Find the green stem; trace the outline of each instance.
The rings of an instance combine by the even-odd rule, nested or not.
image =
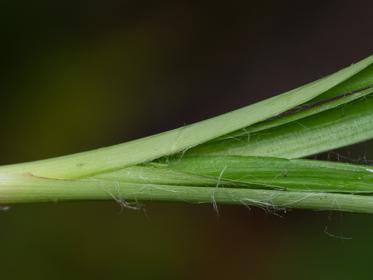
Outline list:
[[[17,203],[86,200],[104,200],[113,199],[126,205],[127,200],[179,201],[199,203],[211,203],[216,207],[217,203],[239,204],[262,207],[266,209],[283,208],[299,208],[319,210],[335,210],[366,213],[373,213],[373,196],[365,195],[372,193],[373,171],[368,167],[302,160],[277,159],[272,157],[296,158],[368,139],[373,137],[373,107],[372,88],[362,89],[371,86],[373,55],[336,73],[288,92],[223,115],[163,133],[107,148],[41,161],[0,167],[0,204]],[[325,96],[337,98],[307,110],[288,116],[283,116],[258,124],[305,103],[312,103]],[[239,130],[246,129],[253,134],[250,139]],[[351,95],[339,96],[346,89],[353,91]],[[228,134],[229,138],[221,137]]]
[[[58,179],[38,177],[29,173],[16,173],[0,172],[0,204],[17,203],[46,202],[88,200],[114,200],[128,206],[127,201],[172,201],[200,203],[208,203],[239,204],[247,206],[256,206],[271,210],[276,209],[298,208],[320,210],[332,210],[363,213],[373,213],[373,196],[358,194],[362,192],[371,192],[372,170],[368,167],[337,163],[306,160],[290,160],[270,158],[230,157],[200,157],[172,161],[167,164],[151,164],[144,166],[134,166],[111,172],[106,172],[85,178],[77,179]],[[244,177],[248,172],[250,177]],[[285,177],[283,171],[287,172]]]
[[[202,187],[180,186],[148,184],[122,183],[115,181],[98,180],[94,179],[82,180],[61,180],[38,178],[27,175],[11,175],[0,177],[0,203],[51,202],[81,200],[107,200],[113,199],[125,205],[127,200],[132,201],[173,201],[177,202],[238,204],[248,206],[256,206],[267,210],[297,208],[320,210],[330,210],[363,213],[373,213],[373,197],[360,195],[325,193],[307,192],[293,192],[270,190],[217,187]]]

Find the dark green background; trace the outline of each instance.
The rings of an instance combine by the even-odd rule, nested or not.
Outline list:
[[[47,158],[114,144],[180,126],[234,109],[279,93],[320,77],[372,54],[373,5],[371,1],[74,1],[24,1],[2,0],[0,4],[1,56],[0,163],[5,164]],[[303,211],[293,211],[280,216],[257,209],[234,206],[221,206],[219,218],[211,205],[146,203],[143,211],[122,210],[115,202],[86,202],[13,206],[7,211],[0,212],[0,279],[298,279],[369,279],[373,247],[373,216]],[[351,160],[368,163],[372,157],[371,144],[365,143],[339,152]],[[331,153],[331,159],[337,159],[337,153]]]

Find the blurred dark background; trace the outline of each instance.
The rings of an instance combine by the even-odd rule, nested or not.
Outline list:
[[[115,144],[166,130],[219,114],[277,94],[328,74],[372,54],[373,1],[99,1],[24,1],[2,0],[0,4],[1,55],[1,112],[0,164],[6,164],[52,157]],[[361,279],[369,276],[373,247],[373,216],[365,215],[293,211],[280,216],[260,210],[234,206],[221,206],[218,218],[211,205],[146,203],[145,211],[124,211],[114,202],[86,202],[13,206],[7,211],[0,212],[0,279],[305,279]],[[370,143],[364,143],[331,154],[341,153],[349,160],[368,160],[373,157]]]

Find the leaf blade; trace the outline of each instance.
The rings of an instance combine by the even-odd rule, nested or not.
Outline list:
[[[279,158],[263,157],[233,156],[200,156],[187,158],[170,162],[169,167],[170,169],[194,175],[203,176],[207,178],[213,178],[218,182],[230,183],[238,187],[242,188],[246,187],[256,189],[277,189],[287,191],[322,192],[355,193],[362,193],[369,194],[373,193],[373,168],[368,166],[364,166],[312,160],[305,160],[299,159],[291,160]]]
[[[243,137],[228,139],[218,142],[213,142],[207,143],[189,151],[186,156],[200,155],[234,155],[257,156],[266,156],[292,159],[293,158],[300,158],[364,141],[373,138],[373,97],[369,96],[343,107],[333,109],[309,117],[280,126],[250,134]]]
[[[186,150],[221,136],[270,118],[313,99],[364,70],[373,63],[373,55],[357,63],[319,80],[297,88],[288,92],[220,116],[184,127],[126,143],[83,153],[20,165],[15,165],[1,168],[5,172],[28,172],[41,177],[64,179],[79,178],[92,175],[98,172],[113,170],[145,162]]]

